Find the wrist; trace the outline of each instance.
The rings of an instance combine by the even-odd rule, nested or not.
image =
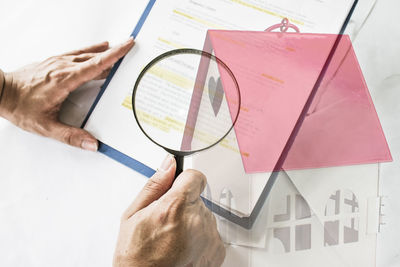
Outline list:
[[[10,105],[10,104],[8,100],[7,99],[13,94],[10,94],[11,89],[13,82],[13,78],[12,74],[8,73],[4,73],[4,72],[0,70],[0,117],[3,117],[7,119],[7,114],[9,114],[9,108],[6,107]]]

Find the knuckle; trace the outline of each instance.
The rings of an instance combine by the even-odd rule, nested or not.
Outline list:
[[[186,204],[190,199],[191,192],[188,190],[182,190],[181,192],[180,190],[178,194],[176,194],[175,198],[178,203],[182,204]]]
[[[62,134],[62,141],[67,144],[72,145],[73,132],[72,129],[65,129]]]
[[[165,224],[169,221],[176,221],[174,220],[170,220],[173,219],[174,212],[169,208],[168,207],[165,209],[163,209],[156,214],[156,218],[157,222],[161,224]]]
[[[167,190],[166,186],[161,183],[155,178],[150,178],[146,184],[145,189],[146,190],[152,192],[159,192],[163,190]]]
[[[100,56],[99,56],[95,58],[94,63],[96,65],[102,69],[103,67],[104,61],[102,57]]]
[[[162,203],[160,204],[163,205],[163,208],[159,214],[159,219],[163,221],[170,219],[172,220],[176,220],[180,221],[184,214],[185,209],[186,205],[185,204],[185,200],[180,196],[176,196],[168,199]]]

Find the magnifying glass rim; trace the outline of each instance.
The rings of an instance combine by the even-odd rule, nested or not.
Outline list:
[[[228,135],[233,128],[237,121],[240,112],[241,102],[241,97],[240,92],[239,85],[233,73],[227,65],[221,60],[217,57],[209,53],[202,50],[187,48],[183,48],[179,49],[175,49],[164,53],[158,56],[149,62],[140,73],[135,83],[132,94],[132,108],[135,119],[139,127],[146,137],[152,141],[152,142],[166,150],[170,153],[176,155],[188,155],[208,149],[219,143],[221,141]],[[206,147],[196,150],[185,151],[177,150],[172,149],[162,145],[149,136],[143,128],[137,116],[136,111],[135,99],[138,86],[140,83],[143,77],[150,68],[160,61],[166,58],[173,56],[178,54],[190,54],[206,56],[216,61],[217,63],[222,65],[228,72],[234,82],[237,89],[238,97],[238,110],[235,118],[232,125],[226,133],[222,137],[212,144]]]

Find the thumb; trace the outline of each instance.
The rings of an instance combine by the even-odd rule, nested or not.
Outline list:
[[[161,166],[157,171],[148,181],[144,187],[134,201],[128,208],[123,215],[123,219],[128,219],[140,210],[146,207],[152,203],[157,200],[167,192],[170,188],[174,180],[176,165],[175,159],[172,155],[168,155],[164,160]]]
[[[50,122],[50,127],[49,137],[53,138],[67,144],[87,150],[96,152],[98,148],[98,143],[97,139],[88,132],[82,129],[66,125],[59,122]]]

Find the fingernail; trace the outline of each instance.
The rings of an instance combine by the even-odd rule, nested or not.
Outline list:
[[[160,170],[165,171],[167,171],[170,167],[172,164],[174,159],[173,159],[172,155],[167,155],[163,162],[162,163],[160,167]]]
[[[97,142],[96,142],[92,140],[83,140],[81,146],[83,149],[91,151],[96,152],[98,148],[98,146]]]

